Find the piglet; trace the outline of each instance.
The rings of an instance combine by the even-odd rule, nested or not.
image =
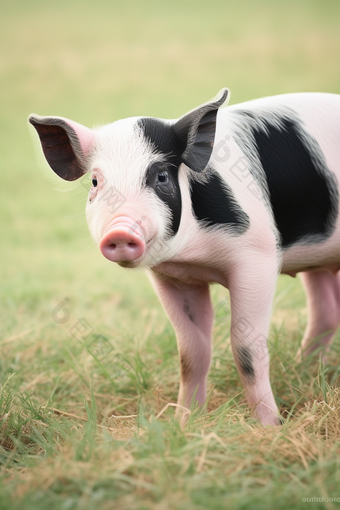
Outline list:
[[[229,97],[229,90],[224,87],[215,98],[175,120],[166,120],[147,117],[131,117],[92,130],[63,117],[30,115],[29,120],[38,133],[44,155],[53,171],[66,181],[75,181],[88,172],[93,178],[86,209],[89,228],[103,256],[125,268],[145,268],[176,333],[180,357],[181,375],[178,403],[186,407],[196,403],[203,406],[207,396],[207,377],[211,361],[211,341],[214,316],[208,286],[215,282],[229,289],[231,308],[231,345],[238,371],[244,385],[248,404],[263,425],[280,424],[280,417],[270,384],[267,340],[274,294],[279,272],[293,276],[300,272],[307,295],[309,317],[301,348],[301,356],[318,349],[326,351],[340,322],[340,236],[339,203],[340,147],[340,95],[318,93],[289,94],[250,101],[220,109]]]

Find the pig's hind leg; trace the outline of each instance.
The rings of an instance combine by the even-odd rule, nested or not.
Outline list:
[[[208,284],[197,285],[190,285],[170,279],[162,278],[152,273],[150,277],[156,292],[175,330],[177,339],[180,360],[181,374],[180,386],[178,398],[178,404],[188,408],[193,404],[197,403],[202,406],[205,402],[207,395],[207,377],[211,361],[211,341],[214,316],[210,296]]]
[[[305,272],[300,274],[307,296],[308,320],[307,327],[299,350],[297,354],[299,360],[302,356],[306,356],[317,350],[323,356],[328,352],[329,348],[337,329],[340,324],[340,272],[335,274],[325,270],[323,271]]]

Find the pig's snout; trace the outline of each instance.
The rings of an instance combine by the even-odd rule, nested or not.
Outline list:
[[[100,242],[99,246],[102,253],[108,260],[115,262],[133,261],[141,257],[145,250],[145,242],[143,238],[141,230],[137,224],[130,221],[120,221],[114,224],[111,224],[109,231],[106,232]]]

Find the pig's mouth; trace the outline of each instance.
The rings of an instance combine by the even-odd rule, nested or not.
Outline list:
[[[139,263],[128,261],[119,261],[121,262],[117,262],[117,263],[120,267],[133,269],[134,268],[138,267]]]

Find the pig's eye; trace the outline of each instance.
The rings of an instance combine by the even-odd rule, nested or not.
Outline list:
[[[155,190],[157,194],[166,195],[172,195],[174,191],[173,178],[171,171],[166,169],[164,164],[160,164],[156,163],[149,168],[146,174],[145,184]]]
[[[97,187],[98,183],[97,178],[93,178],[92,181],[92,185],[95,187]]]
[[[167,171],[162,171],[158,173],[158,181],[161,183],[167,183],[168,179],[168,175]]]

